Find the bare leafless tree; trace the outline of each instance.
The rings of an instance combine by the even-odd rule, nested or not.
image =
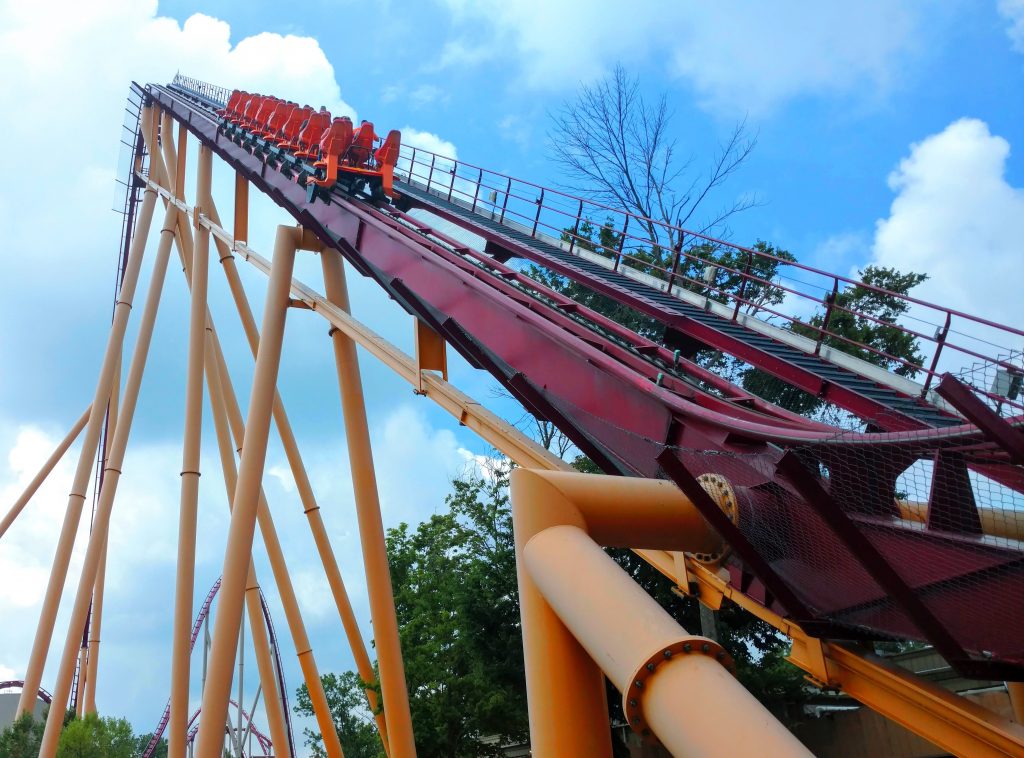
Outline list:
[[[710,160],[707,171],[698,169],[696,156],[681,157],[678,141],[673,135],[673,114],[663,93],[655,102],[648,102],[640,91],[638,78],[629,76],[620,65],[612,73],[595,84],[582,86],[577,97],[551,116],[555,124],[549,134],[554,158],[570,179],[564,186],[600,203],[627,210],[648,219],[692,229],[701,233],[720,232],[729,216],[758,204],[756,197],[744,196],[711,212],[705,207],[713,194],[746,161],[755,146],[756,138],[748,133],[745,122],[738,123]],[[666,250],[679,242],[677,234],[648,221],[643,230],[655,249]]]
[[[532,413],[524,411],[513,425],[525,433],[531,436],[548,451],[553,453],[564,460],[569,453],[576,449],[571,441],[553,422],[536,417]],[[497,398],[512,400],[513,396],[503,388],[499,386],[492,386],[489,391],[490,396]]]

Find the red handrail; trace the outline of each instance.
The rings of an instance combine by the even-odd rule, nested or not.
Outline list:
[[[1004,337],[1024,337],[1024,330],[913,297],[731,242],[548,187],[427,150],[404,147],[402,157],[408,165],[398,167],[411,180],[417,180],[450,201],[463,203],[477,213],[486,213],[487,201],[480,201],[481,188],[491,193],[492,214],[500,213],[499,222],[519,224],[525,233],[537,237],[539,233],[568,242],[568,252],[577,256],[584,245],[600,255],[605,247],[579,234],[582,223],[608,229],[616,243],[606,251],[615,270],[621,265],[669,282],[669,287],[685,281],[707,292],[714,292],[734,303],[734,319],[744,304],[819,333],[815,353],[826,338],[832,338],[925,374],[925,391],[938,374],[938,358],[945,349],[1017,372],[1021,368],[990,353],[948,340],[951,332],[1010,354],[1012,348],[950,328],[953,317],[994,330]],[[897,330],[935,346],[930,364],[921,366],[829,330],[827,324],[816,326],[745,298],[748,281],[812,302],[830,316],[837,310]],[[934,311],[943,325],[932,335],[834,303],[840,284],[854,286]],[[820,297],[778,281],[767,280],[751,273],[755,257],[828,279],[829,286],[801,283],[824,293]],[[710,265],[739,277],[738,293],[687,276],[678,269],[682,260]],[[694,248],[710,243],[715,250],[730,249],[743,254],[747,263],[741,270],[693,253]],[[630,250],[654,244],[672,253],[670,269],[635,256]],[[439,160],[444,166],[443,173],[449,175],[441,187],[430,174],[418,172],[418,166],[436,166]],[[639,220],[645,228],[655,228],[654,239],[630,232],[630,219]],[[623,218],[620,227],[612,220],[596,224],[591,217],[595,209]],[[519,185],[539,192],[532,198],[514,190]],[[545,216],[544,212],[565,218],[564,226]],[[531,206],[529,212],[519,212],[515,203]],[[658,239],[660,233],[668,235],[669,243]],[[572,208],[559,207],[563,198]],[[488,183],[488,176],[494,176],[499,182]]]

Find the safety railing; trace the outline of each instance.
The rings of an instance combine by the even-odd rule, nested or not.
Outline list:
[[[179,73],[177,73],[172,81],[171,85],[189,90],[194,94],[215,102],[223,106],[227,103],[229,97],[232,91],[231,89],[215,85],[190,77],[184,76]]]
[[[925,397],[940,375],[983,363],[994,377],[991,387],[974,387],[978,394],[1009,416],[1024,413],[1021,385],[1024,361],[1014,359],[1024,345],[1024,330],[889,290],[776,255],[765,249],[743,246],[669,223],[554,189],[419,148],[402,145],[396,172],[399,178],[447,201],[575,255],[603,261],[608,267],[674,295],[695,294],[729,307],[734,321],[755,317],[810,340],[810,352],[828,357],[830,350],[851,354],[910,379],[920,378],[920,394]],[[834,325],[845,315],[863,324],[913,338],[920,362],[866,343],[837,330]],[[853,288],[896,302],[901,313],[893,321],[850,307],[840,295]],[[172,84],[213,102],[225,104],[232,90],[178,74]]]
[[[943,373],[983,362],[998,377],[989,388],[974,387],[979,394],[1012,414],[1024,412],[1019,377],[1024,376],[1024,363],[1012,357],[1024,343],[1023,330],[777,256],[766,249],[743,246],[445,156],[423,149],[403,145],[396,171],[400,178],[446,201],[575,255],[603,260],[608,267],[678,296],[685,290],[729,306],[732,320],[753,316],[812,340],[815,355],[829,347],[859,357],[911,379],[921,374],[920,392],[924,396]],[[858,340],[837,330],[834,325],[842,318],[856,318],[860,324],[911,337],[918,343],[920,363]],[[842,293],[855,287],[864,295],[888,298],[902,310],[898,320],[890,320],[851,307]]]

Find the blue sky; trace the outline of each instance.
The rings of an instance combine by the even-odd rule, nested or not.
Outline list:
[[[872,262],[932,273],[919,292],[930,299],[1008,323],[1024,323],[1019,287],[1024,256],[1024,162],[1024,0],[953,0],[941,3],[883,0],[836,4],[790,1],[756,5],[643,0],[625,5],[611,0],[424,0],[420,2],[306,2],[283,11],[281,3],[100,0],[86,14],[71,2],[46,14],[23,0],[0,0],[0,69],[0,115],[10,142],[34,151],[35,159],[0,169],[0,321],[0,509],[5,509],[90,399],[108,322],[118,221],[111,212],[121,112],[129,81],[167,81],[178,71],[211,81],[354,110],[383,129],[401,128],[409,141],[539,183],[563,181],[548,159],[548,114],[620,61],[651,96],[665,93],[675,113],[677,136],[699,166],[741,118],[759,138],[754,155],[723,191],[721,201],[754,192],[764,203],[730,221],[731,239],[742,244],[765,238],[808,262],[843,273]],[[140,731],[155,722],[166,698],[183,389],[188,294],[172,265],[113,524],[100,702],[105,711],[127,715]],[[362,359],[386,522],[417,521],[442,507],[450,479],[488,449],[367,356]],[[291,314],[281,387],[366,635],[370,632],[326,327],[311,314]],[[0,679],[23,671],[77,452],[73,451],[0,546]],[[279,445],[272,443],[266,485],[322,671],[351,666],[316,563]],[[212,429],[206,418],[196,598],[198,604],[219,571],[226,518]],[[366,281],[350,275],[355,313],[402,347],[412,349],[410,320]],[[214,273],[210,302],[244,404],[252,365],[219,272]],[[451,376],[459,387],[508,415],[516,410],[491,398],[489,378],[453,359]],[[287,221],[267,200],[253,199],[252,245],[269,254],[275,224]],[[266,280],[240,264],[246,286],[258,312]],[[215,196],[230,209],[230,175],[215,168]],[[319,263],[310,257],[299,263],[299,277],[319,286]],[[44,682],[50,681],[64,630],[61,619]],[[73,593],[84,543],[81,539],[66,591]],[[300,681],[293,657],[286,657],[290,682]]]

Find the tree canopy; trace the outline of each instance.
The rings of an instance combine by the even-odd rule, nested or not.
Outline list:
[[[149,741],[149,735],[138,737],[134,734],[128,721],[120,718],[101,717],[91,713],[82,718],[76,718],[70,710],[65,718],[56,753],[57,758],[134,758]],[[38,720],[31,714],[25,713],[0,734],[0,758],[34,758],[38,756],[45,726],[45,716]]]
[[[453,481],[453,492],[446,500],[448,511],[436,514],[413,530],[404,524],[388,531],[387,543],[417,747],[421,754],[450,757],[500,755],[500,746],[527,740],[528,724],[515,560],[506,466],[488,479],[473,476]],[[767,706],[782,715],[788,705],[806,697],[801,672],[783,662],[790,642],[769,626],[735,606],[726,605],[720,614],[720,638],[737,662],[738,676]],[[351,671],[322,677],[336,727],[347,756],[374,758],[383,754],[363,694],[364,683]],[[610,555],[688,630],[701,629],[696,600],[675,596],[670,582],[629,550],[612,550]],[[313,711],[304,685],[299,690],[296,712],[310,717]],[[324,755],[318,732],[306,729],[306,741],[316,756]],[[610,722],[623,720],[619,695],[609,696]],[[573,464],[584,473],[597,471],[592,462],[582,456]]]
[[[527,724],[513,536],[506,484],[507,470],[498,468],[490,478],[472,477],[453,481],[453,493],[446,498],[447,509],[412,529],[406,523],[388,531],[387,546],[417,747],[422,755],[457,757],[499,755],[501,745],[525,739]],[[362,694],[363,684],[354,672],[323,677],[331,708],[347,756],[376,756],[382,753]],[[313,715],[304,685],[299,691],[296,713]],[[306,737],[316,756],[323,755],[318,734],[307,729]]]

